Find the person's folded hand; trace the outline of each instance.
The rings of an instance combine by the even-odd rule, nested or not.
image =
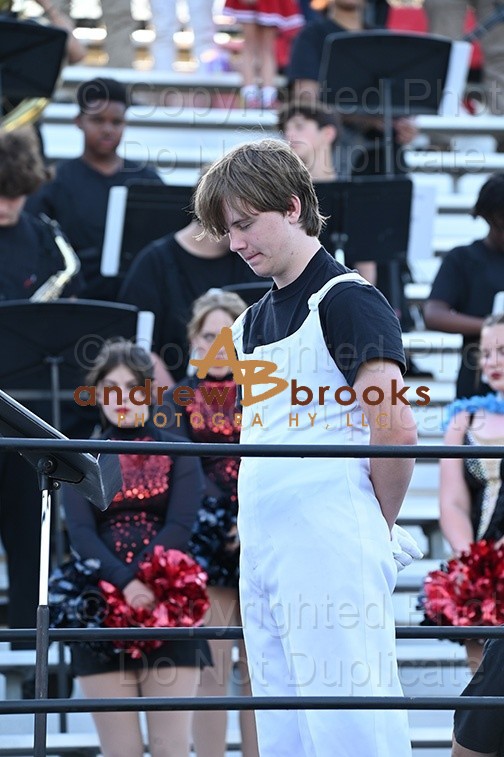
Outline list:
[[[396,563],[399,572],[412,563],[414,559],[421,559],[423,554],[415,540],[405,529],[395,524],[392,529],[391,534],[391,542],[394,559]]]

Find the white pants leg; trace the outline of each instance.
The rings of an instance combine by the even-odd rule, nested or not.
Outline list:
[[[189,0],[190,20],[190,24],[194,34],[194,38],[193,55],[199,61],[202,53],[213,46],[214,27],[213,18],[213,0]]]
[[[176,49],[173,37],[178,28],[178,19],[176,11],[176,0],[150,0],[153,22],[156,34],[152,49],[155,62],[155,68],[159,70],[170,70],[176,59]],[[193,54],[198,61],[202,53],[213,45],[214,26],[213,19],[213,0],[188,0],[190,16],[190,25],[194,34],[194,41]]]
[[[288,683],[290,674],[281,639],[271,616],[268,599],[255,584],[250,572],[244,569],[240,577],[240,602],[249,669],[254,696],[267,697],[294,695],[298,692],[295,685]],[[292,710],[257,710],[255,714],[258,734],[259,752],[262,757],[299,757],[308,753],[312,757],[314,753],[305,752],[302,742],[301,733],[303,729],[304,712]]]
[[[395,653],[395,633],[391,594],[396,575],[386,522],[371,502],[346,501],[345,493],[329,490],[322,484],[318,492],[312,485],[308,502],[306,489],[289,487],[288,493],[273,494],[257,484],[251,498],[240,490],[239,530],[241,542],[241,606],[254,695],[271,696],[401,696]],[[261,757],[356,757],[408,757],[411,753],[407,715],[405,710],[301,710],[286,713],[256,712]]]
[[[132,17],[130,0],[101,0],[102,18],[107,33],[105,47],[107,53],[109,57],[108,63],[109,67],[132,67],[134,59],[134,49],[131,36],[137,27]],[[72,6],[71,0],[54,0],[54,6],[70,17]]]
[[[150,0],[152,16],[152,20],[155,30],[155,39],[152,45],[151,49],[154,59],[154,68],[157,70],[171,70],[172,66],[176,59],[176,49],[173,35],[178,29],[178,21],[176,9],[176,0]]]
[[[102,0],[101,4],[103,15],[103,21],[105,24],[107,32],[106,43],[106,48],[109,58],[108,65],[111,67],[131,67],[134,59],[134,49],[131,36],[135,30],[135,24],[132,17],[130,0]]]

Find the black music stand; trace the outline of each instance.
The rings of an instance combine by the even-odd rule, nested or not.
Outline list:
[[[238,294],[245,302],[249,306],[259,301],[271,288],[273,283],[270,278],[263,281],[253,282],[247,282],[225,285],[220,288],[224,291],[229,291]]]
[[[53,493],[61,486],[61,482],[78,486],[83,496],[101,510],[105,510],[123,483],[118,456],[107,455],[96,458],[89,454],[69,451],[60,452],[25,450],[20,453],[37,472],[42,499],[41,508],[41,531],[39,593],[39,602],[37,610],[35,683],[35,699],[47,699],[49,631],[48,581],[49,575],[51,509]],[[0,390],[0,436],[30,439],[67,439],[62,434]],[[34,757],[46,757],[47,713],[39,712],[34,715]]]
[[[51,402],[50,414],[42,405],[36,404],[37,414],[50,418],[52,425],[61,430],[61,400],[72,401],[75,388],[83,383],[83,378],[95,359],[101,346],[106,339],[119,336],[129,339],[137,337],[138,308],[130,305],[96,301],[61,299],[53,302],[33,303],[26,301],[9,301],[0,303],[0,353],[3,357],[0,366],[0,387],[20,401],[27,402]],[[71,429],[64,427],[64,431],[69,433]]]
[[[342,115],[365,115],[383,118],[384,130],[386,175],[393,175],[393,118],[423,114],[445,114],[458,108],[467,78],[471,48],[468,42],[455,42],[440,36],[378,31],[340,33],[329,35],[325,40],[319,76],[322,101],[334,105]]]
[[[18,400],[30,404],[30,411],[49,420],[54,428],[63,429],[72,436],[75,427],[79,436],[88,435],[82,429],[82,424],[96,425],[99,415],[90,408],[81,408],[72,400],[75,389],[84,383],[85,374],[94,361],[101,346],[106,339],[119,336],[129,339],[138,337],[139,312],[135,306],[95,301],[61,299],[53,302],[32,303],[27,300],[0,302],[0,353],[3,357],[0,363],[0,387]],[[64,547],[60,508],[55,500],[53,509],[55,529],[55,551],[58,564],[63,561]],[[58,681],[61,693],[64,679],[64,648],[60,643]],[[66,403],[66,423],[62,423],[62,401]],[[60,718],[62,731],[66,729],[65,713]]]
[[[325,247],[343,263],[348,261],[351,267],[355,262],[369,260],[388,265],[390,293],[389,297],[391,306],[400,310],[401,296],[398,271],[401,261],[406,258],[408,246],[413,185],[411,180],[403,175],[389,178],[377,177],[356,178],[351,181],[341,182],[315,183],[321,214],[329,217],[320,239]]]
[[[76,388],[83,384],[85,374],[93,363],[103,342],[107,339],[120,336],[129,339],[138,338],[139,311],[135,306],[95,301],[61,299],[53,302],[33,303],[26,301],[9,301],[0,303],[0,353],[4,357],[0,363],[0,387],[19,401],[30,404],[31,411],[49,420],[54,427],[73,435],[74,426],[83,435],[82,424],[87,421],[82,410],[72,399]],[[55,509],[56,537],[56,557],[59,562],[63,557],[59,512]],[[70,410],[62,423],[61,405],[64,400]],[[99,420],[96,412],[92,419],[93,425]],[[86,408],[86,415],[90,417],[90,409]]]
[[[111,188],[109,195],[101,267],[101,275],[106,276],[125,276],[136,254],[151,242],[170,233],[180,230],[190,222],[193,188],[186,186],[163,185],[147,181],[131,181],[125,186]]]
[[[26,98],[40,97],[51,98],[58,77],[66,46],[67,32],[61,29],[32,22],[0,17],[0,118],[3,114],[3,106],[4,98],[19,100]]]

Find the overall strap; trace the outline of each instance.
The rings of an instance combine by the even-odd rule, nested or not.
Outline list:
[[[371,286],[372,285],[356,272],[350,272],[348,273],[342,274],[335,277],[326,282],[320,290],[311,295],[308,301],[308,306],[311,311],[317,310],[321,302],[327,293],[337,284],[352,281],[365,285]]]

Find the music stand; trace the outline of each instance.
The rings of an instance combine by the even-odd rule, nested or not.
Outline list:
[[[390,304],[395,308],[399,308],[401,296],[397,271],[401,261],[406,257],[408,246],[413,184],[409,178],[402,176],[389,178],[377,177],[356,178],[351,181],[339,182],[315,183],[321,214],[329,217],[320,239],[324,246],[342,262],[374,261],[388,264],[390,293]]]
[[[53,302],[33,303],[26,301],[9,301],[0,303],[0,352],[3,356],[0,366],[0,387],[20,401],[51,401],[51,411],[50,415],[37,406],[37,414],[50,417],[52,425],[61,430],[61,400],[73,400],[73,390],[83,383],[84,376],[96,357],[101,346],[106,339],[120,336],[130,340],[137,335],[138,309],[130,305],[96,301],[61,299]]]
[[[3,97],[19,100],[25,98],[40,97],[51,98],[60,70],[66,46],[67,32],[59,28],[23,21],[0,17],[0,118],[3,114]]]
[[[30,404],[30,410],[50,421],[53,427],[65,430],[70,436],[74,426],[82,437],[82,424],[96,425],[98,414],[90,408],[81,408],[74,402],[73,395],[76,388],[84,383],[85,374],[94,361],[105,339],[121,336],[128,339],[139,337],[140,314],[135,306],[95,301],[61,299],[53,302],[33,303],[25,300],[0,302],[0,353],[3,357],[0,366],[0,387],[21,402]],[[53,509],[55,530],[55,551],[58,564],[63,560],[64,548],[60,508],[56,501]],[[59,681],[61,686],[64,652],[61,644],[59,654],[60,662]],[[66,425],[62,423],[62,401],[67,403]],[[60,718],[62,731],[66,729],[64,713]]]
[[[70,451],[56,452],[42,452],[23,450],[21,454],[37,472],[41,494],[41,529],[39,591],[39,602],[37,610],[35,683],[35,699],[47,698],[48,688],[49,611],[48,600],[48,590],[50,547],[50,525],[53,492],[59,488],[62,482],[80,487],[81,494],[100,510],[104,511],[123,484],[118,456],[109,455],[94,457],[90,454]],[[0,436],[33,439],[67,439],[61,433],[0,390]],[[39,712],[34,715],[34,757],[44,757],[46,753],[47,713]]]
[[[224,291],[229,291],[238,294],[245,302],[249,306],[259,301],[272,287],[272,282],[269,278],[262,282],[260,281],[256,282],[247,282],[225,285],[220,288]]]
[[[386,174],[393,175],[393,118],[423,114],[448,114],[457,109],[462,96],[469,68],[471,45],[466,42],[455,42],[439,36],[378,30],[374,31],[337,33],[327,36],[324,45],[319,76],[322,100],[335,106],[344,115],[365,115],[383,117],[384,127]]]
[[[123,186],[112,187],[109,193],[104,240],[101,263],[101,275],[106,276],[125,276],[136,254],[151,242],[172,232],[178,231],[189,223],[193,191],[193,187],[165,185],[147,181],[132,181]]]

